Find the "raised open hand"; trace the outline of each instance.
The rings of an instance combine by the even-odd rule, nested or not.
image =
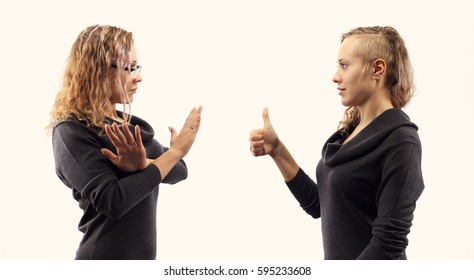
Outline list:
[[[128,172],[133,172],[147,168],[149,162],[146,158],[146,151],[143,145],[139,125],[135,126],[135,139],[130,131],[126,123],[122,124],[123,133],[115,122],[113,125],[112,123],[112,128],[108,125],[105,126],[105,131],[117,151],[117,155],[105,148],[101,149],[102,154],[123,171]]]
[[[189,151],[194,142],[200,127],[202,106],[194,107],[188,116],[179,134],[178,135],[176,131],[173,127],[169,127],[171,134],[170,147],[170,151],[173,151],[177,153],[179,158],[183,158]]]
[[[255,156],[272,155],[272,154],[278,146],[280,142],[278,136],[273,128],[269,117],[268,108],[264,108],[262,115],[263,119],[263,124],[264,122],[263,128],[252,130],[249,137],[250,145],[250,149],[251,153]]]

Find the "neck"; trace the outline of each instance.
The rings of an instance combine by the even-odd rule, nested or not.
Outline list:
[[[106,116],[110,118],[115,120],[119,120],[120,119],[117,114],[115,106],[115,104],[110,103],[107,107],[105,111],[106,111]]]
[[[385,92],[373,95],[374,98],[369,99],[366,103],[358,107],[360,114],[360,121],[359,125],[363,127],[367,126],[371,122],[381,114],[389,109],[394,108],[389,97],[390,93],[388,90]]]

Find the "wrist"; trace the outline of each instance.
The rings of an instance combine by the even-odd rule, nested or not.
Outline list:
[[[270,157],[274,158],[279,156],[281,153],[282,146],[283,146],[281,142],[278,138],[274,146],[273,150],[269,153]]]
[[[180,151],[172,147],[165,153],[170,155],[169,156],[169,157],[174,160],[178,161],[183,157],[184,157]]]
[[[145,158],[145,159],[142,163],[137,166],[137,171],[143,170],[147,168],[148,166],[148,165],[153,161],[147,158]]]

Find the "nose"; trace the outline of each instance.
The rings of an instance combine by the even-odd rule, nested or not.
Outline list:
[[[333,82],[339,84],[341,82],[341,78],[339,74],[339,68],[334,75],[332,79]]]
[[[142,81],[142,77],[140,73],[134,78],[134,82],[136,82],[137,83]]]

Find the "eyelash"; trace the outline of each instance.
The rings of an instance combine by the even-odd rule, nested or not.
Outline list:
[[[348,65],[345,63],[339,63],[338,67],[339,67],[344,70],[347,69]]]
[[[124,67],[123,69],[124,71],[128,71],[132,72],[136,70],[142,66],[134,65],[129,66],[131,67]],[[117,68],[117,65],[112,64],[111,66],[115,68]]]

